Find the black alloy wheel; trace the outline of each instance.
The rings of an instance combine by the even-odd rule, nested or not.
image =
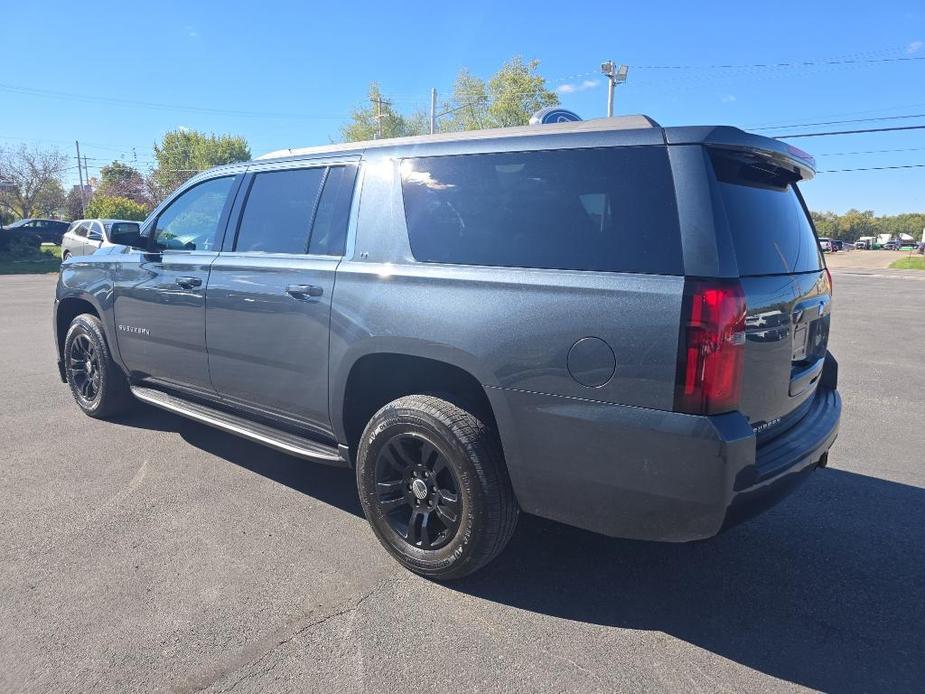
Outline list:
[[[393,530],[410,545],[428,550],[438,549],[451,541],[459,529],[461,516],[460,485],[445,456],[436,445],[418,433],[402,433],[394,436],[381,448],[375,468],[376,502]]]
[[[101,362],[99,352],[87,334],[77,334],[72,341],[68,350],[67,369],[68,381],[73,385],[74,391],[87,407],[92,406],[100,392],[101,380]]]
[[[413,572],[437,580],[454,580],[475,572],[495,558],[511,539],[519,511],[496,432],[485,422],[491,418],[484,410],[478,415],[445,398],[429,394],[404,395],[380,408],[371,418],[360,438],[356,458],[357,485],[363,510],[378,540],[396,560]]]
[[[77,404],[85,414],[97,418],[105,418],[125,413],[134,401],[126,376],[111,356],[101,322],[97,316],[89,314],[80,314],[73,319],[65,337],[62,352],[66,379]]]

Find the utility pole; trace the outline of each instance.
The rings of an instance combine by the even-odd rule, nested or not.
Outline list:
[[[433,87],[431,93],[430,116],[430,134],[435,134],[435,120],[436,116],[435,114],[436,106],[437,90]]]
[[[608,79],[608,96],[607,117],[612,117],[614,108],[614,95],[616,85],[625,83],[627,78],[628,70],[628,65],[621,65],[617,66],[613,61],[607,61],[601,64],[601,71]]]
[[[84,156],[84,176],[87,183],[88,187],[90,187],[90,179],[88,167],[87,162],[87,158],[85,154]]]
[[[377,121],[377,139],[382,139],[382,117],[383,119],[382,108],[383,104],[390,107],[391,102],[382,99],[380,94],[375,97],[377,98],[371,98],[370,100],[377,105],[377,114],[375,117]]]
[[[75,141],[77,156],[77,162],[80,186],[79,189],[81,205],[81,217],[85,216],[85,194],[83,180],[83,172],[81,166],[81,158],[79,146],[79,141]]]

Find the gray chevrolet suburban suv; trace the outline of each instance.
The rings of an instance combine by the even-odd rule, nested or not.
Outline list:
[[[827,350],[832,284],[797,182],[813,176],[814,160],[798,149],[730,127],[663,128],[644,116],[293,149],[198,174],[157,208],[134,236],[112,239],[120,244],[62,264],[53,317],[61,375],[82,410],[94,418],[119,415],[134,398],[308,460],[354,469],[363,510],[383,547],[410,570],[441,580],[468,575],[498,555],[512,536],[520,510],[608,535],[658,541],[705,539],[768,505],[826,462],[840,419],[836,362]]]

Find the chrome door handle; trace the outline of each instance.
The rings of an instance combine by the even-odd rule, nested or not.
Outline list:
[[[306,301],[323,295],[323,288],[319,286],[305,284],[307,285],[289,285],[286,289],[286,293],[295,299],[304,300]]]
[[[176,284],[185,289],[191,289],[202,285],[202,279],[197,277],[177,277],[176,280]]]

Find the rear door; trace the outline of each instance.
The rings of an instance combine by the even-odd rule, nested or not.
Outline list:
[[[745,361],[740,408],[762,440],[780,433],[799,418],[815,392],[821,375],[828,341],[831,305],[831,284],[809,216],[796,185],[797,176],[792,170],[758,155],[739,151],[712,149],[710,153],[716,176],[716,184],[735,255],[747,305]]]
[[[258,170],[248,176],[243,185],[241,199],[222,251],[212,266],[207,293],[206,326],[212,382],[219,395],[232,402],[287,417],[296,423],[327,434],[330,430],[328,407],[328,363],[329,329],[335,272],[343,254],[356,169],[354,164],[302,163]]]

